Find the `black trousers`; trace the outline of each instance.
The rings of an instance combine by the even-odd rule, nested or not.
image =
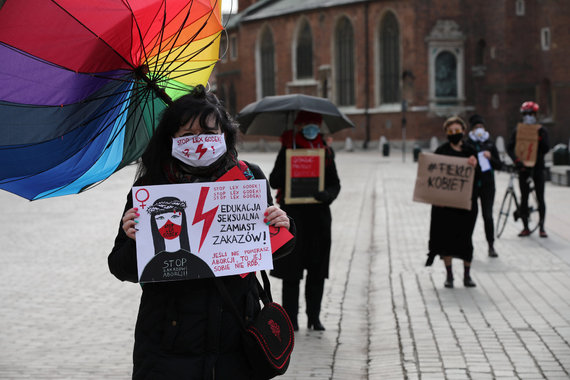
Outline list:
[[[325,278],[312,276],[308,274],[305,280],[305,290],[306,312],[309,320],[319,319],[321,305],[324,289]],[[300,280],[283,280],[282,294],[283,306],[293,323],[297,324],[297,318],[299,306],[299,294]]]
[[[494,230],[493,211],[493,207],[495,195],[495,184],[492,182],[488,183],[484,183],[478,190],[478,198],[480,199],[481,209],[483,219],[484,223],[484,228],[487,242],[491,247],[494,243]]]
[[[528,178],[531,177],[534,183],[536,197],[537,197],[539,216],[539,225],[541,229],[544,227],[545,213],[546,209],[544,196],[545,186],[544,170],[541,168],[536,168],[532,169],[527,169],[519,172],[519,184],[521,195],[521,217],[525,228],[528,228],[528,200],[530,191],[528,182]]]

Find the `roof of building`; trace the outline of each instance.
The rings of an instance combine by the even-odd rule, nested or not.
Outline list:
[[[291,14],[318,9],[335,7],[348,4],[362,3],[369,0],[260,0],[238,14],[233,14],[226,26],[227,30],[238,26],[242,22],[254,21]]]

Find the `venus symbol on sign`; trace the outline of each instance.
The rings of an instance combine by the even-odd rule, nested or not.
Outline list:
[[[143,210],[146,205],[144,202],[146,202],[149,198],[150,197],[149,192],[145,189],[144,188],[136,191],[135,195],[135,199],[140,202],[140,206]],[[139,193],[140,193],[142,192],[146,193],[146,198],[142,199],[139,199]],[[145,195],[141,195],[140,198],[143,198],[144,196]]]

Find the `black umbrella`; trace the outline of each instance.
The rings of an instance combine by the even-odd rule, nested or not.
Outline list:
[[[322,128],[324,133],[333,133],[346,128],[354,128],[354,123],[345,116],[334,104],[327,99],[300,94],[288,94],[290,95],[269,96],[248,105],[242,109],[236,118],[240,125],[240,129],[244,134],[255,135],[281,136],[284,131],[288,129],[292,129],[292,125],[298,111],[306,111],[323,115],[323,124]]]

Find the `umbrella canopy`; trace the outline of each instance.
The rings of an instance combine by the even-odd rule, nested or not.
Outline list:
[[[140,157],[157,125],[160,113],[172,101],[186,93],[195,85],[206,84],[219,55],[219,37],[223,28],[221,24],[221,0],[8,0],[0,9],[0,163],[0,188],[31,200],[80,192],[105,179],[116,171]]]
[[[280,136],[286,129],[292,129],[294,117],[298,111],[305,111],[322,114],[324,123],[323,128],[325,133],[333,133],[346,128],[354,128],[354,124],[331,102],[327,99],[300,94],[288,94],[290,95],[269,96],[248,105],[241,110],[237,117],[242,132],[252,135]]]

